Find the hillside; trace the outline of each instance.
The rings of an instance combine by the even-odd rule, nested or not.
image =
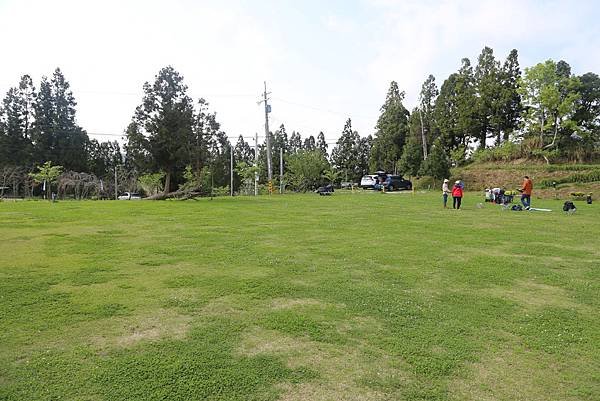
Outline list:
[[[462,179],[466,184],[469,190],[481,190],[491,187],[503,187],[507,189],[515,189],[519,187],[525,174],[530,176],[534,182],[534,197],[569,199],[571,192],[593,193],[600,197],[600,164],[562,164],[550,165],[520,160],[511,162],[497,163],[474,163],[464,167],[455,168],[451,171],[453,179]],[[552,182],[556,182],[556,190],[553,186]]]

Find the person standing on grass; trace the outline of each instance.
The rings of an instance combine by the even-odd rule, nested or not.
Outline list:
[[[463,195],[463,188],[460,181],[457,180],[454,185],[452,190],[453,202],[453,209],[460,209]]]
[[[521,195],[521,201],[526,210],[530,208],[531,201],[531,197],[533,185],[532,181],[528,176],[524,176],[524,180],[522,186],[520,190],[522,194]]]
[[[448,185],[449,180],[448,179],[444,179],[442,187],[443,203],[443,207],[446,208],[447,208],[447,202],[450,191]]]

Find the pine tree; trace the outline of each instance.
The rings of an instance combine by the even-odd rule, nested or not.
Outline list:
[[[513,49],[502,66],[501,75],[501,113],[499,134],[501,132],[503,141],[508,141],[512,132],[518,129],[519,124],[522,111],[521,97],[518,90],[521,77],[521,72],[519,66],[517,49]],[[501,141],[497,138],[497,145]]]
[[[134,150],[139,154],[145,154],[152,157],[153,163],[165,173],[165,194],[171,190],[171,178],[176,174],[183,171],[186,164],[190,159],[190,138],[194,138],[194,110],[191,98],[187,94],[187,87],[183,82],[183,78],[173,67],[169,66],[160,70],[156,76],[153,84],[146,82],[143,87],[144,95],[141,105],[137,109],[127,134],[128,142],[131,138],[133,143],[143,148]]]
[[[54,71],[51,83],[52,93],[52,97],[54,108],[54,115],[53,128],[56,141],[55,153],[56,163],[63,165],[67,170],[82,171],[86,170],[88,157],[86,151],[88,147],[89,139],[86,132],[76,124],[76,102],[69,84],[59,68]]]
[[[301,136],[299,132],[293,131],[289,141],[289,153],[292,154],[302,149],[302,140]]]
[[[69,84],[58,67],[54,72],[50,82],[45,76],[42,79],[34,107],[35,121],[32,127],[32,135],[35,157],[37,163],[48,161],[61,165],[67,170],[82,171],[87,170],[88,158],[87,151],[89,147],[89,139],[86,132],[76,124],[76,102]]]
[[[437,136],[435,129],[434,108],[436,99],[439,94],[439,91],[435,82],[435,78],[433,75],[429,75],[426,81],[423,83],[419,97],[419,108],[413,111],[411,116],[418,112],[419,120],[419,126],[422,146],[424,151],[424,159],[431,145]]]
[[[370,166],[371,170],[377,170],[382,169],[388,171],[393,171],[395,165],[401,154],[408,132],[408,121],[409,113],[402,103],[405,93],[400,91],[396,82],[392,81],[386,97],[386,101],[381,108],[381,113],[376,126],[376,131],[370,158]]]
[[[342,173],[342,177],[344,181],[354,181],[359,180],[362,174],[362,170],[360,157],[361,139],[358,133],[352,129],[351,119],[348,119],[345,124],[342,134],[338,140],[332,152],[332,163],[336,169]]]
[[[420,174],[431,176],[437,179],[443,179],[449,177],[450,161],[440,140],[436,140],[433,145],[429,157],[422,163]]]
[[[311,135],[304,140],[302,148],[305,150],[312,151],[316,149],[316,143],[315,138]]]
[[[474,73],[474,89],[476,94],[475,99],[476,127],[477,131],[474,135],[479,144],[480,149],[486,148],[486,141],[488,137],[495,137],[499,143],[501,132],[501,113],[502,107],[501,103],[502,89],[500,63],[496,61],[491,48],[485,47],[479,57],[477,65]]]
[[[322,131],[318,133],[317,139],[316,148],[320,150],[327,159],[328,157],[328,146],[325,137],[324,133]]]
[[[406,144],[404,145],[402,155],[398,163],[399,173],[408,176],[418,176],[423,161],[422,146],[417,136],[410,136]]]
[[[30,136],[34,90],[27,84],[31,84],[31,80],[28,76],[24,76],[21,80],[19,87],[9,89],[2,103],[0,110],[0,123],[2,135],[0,139],[0,164],[6,165],[19,166],[28,165],[32,160],[32,144]]]

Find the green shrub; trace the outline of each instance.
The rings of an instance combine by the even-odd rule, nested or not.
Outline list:
[[[541,187],[544,188],[552,187],[555,182],[556,185],[570,183],[586,183],[600,181],[600,170],[596,169],[591,171],[573,174],[566,177],[559,178],[555,179],[542,180],[540,183]]]
[[[441,180],[435,180],[434,177],[428,176],[423,176],[419,178],[417,178],[412,180],[413,186],[415,190],[433,190],[437,189],[437,186],[440,186],[440,191],[441,189]]]

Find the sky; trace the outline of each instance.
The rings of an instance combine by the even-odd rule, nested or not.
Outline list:
[[[256,131],[264,139],[264,111],[258,103],[266,80],[271,100],[270,126],[272,131],[284,122],[287,132],[299,131],[303,137],[324,132],[328,142],[336,142],[348,117],[361,136],[373,135],[380,109],[391,81],[395,80],[406,94],[405,105],[409,110],[416,106],[421,85],[430,73],[434,75],[438,86],[459,67],[461,58],[468,57],[474,65],[484,45],[493,48],[497,58],[504,60],[512,48],[517,48],[522,69],[548,59],[568,61],[575,74],[600,71],[600,1],[487,0],[252,0],[172,0],[168,1],[150,0],[0,0],[0,97],[17,84],[22,75],[29,73],[37,87],[42,76],[51,76],[56,67],[60,67],[69,83],[77,101],[77,122],[94,138],[101,140],[119,140],[141,99],[143,82],[152,81],[160,68],[170,65],[183,75],[192,99],[205,98],[232,142],[242,134],[250,144]]]

